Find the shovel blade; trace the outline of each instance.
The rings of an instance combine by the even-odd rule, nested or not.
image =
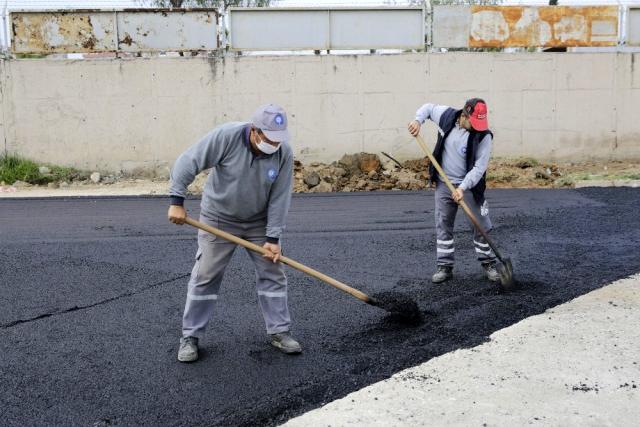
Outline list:
[[[513,267],[510,258],[506,258],[497,264],[496,268],[500,276],[500,283],[502,290],[507,291],[512,290],[515,286],[515,282],[513,276]]]

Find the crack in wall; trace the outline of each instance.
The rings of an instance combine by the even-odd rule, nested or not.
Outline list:
[[[0,325],[0,329],[8,329],[22,324],[29,323],[42,319],[88,309],[113,302],[120,299],[135,295],[159,286],[189,277],[191,273],[187,273],[170,279],[155,283],[135,291],[127,292],[92,304],[81,306],[75,306],[67,309],[54,311],[49,313],[42,314],[28,319],[21,319]]]

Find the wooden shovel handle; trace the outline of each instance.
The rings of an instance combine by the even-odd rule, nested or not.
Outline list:
[[[373,300],[367,295],[362,292],[347,285],[331,277],[317,271],[285,256],[280,256],[279,261],[292,267],[304,273],[316,278],[349,294],[366,303],[372,304]],[[263,255],[269,255],[272,253],[260,246],[219,229],[187,217],[185,221],[187,224],[237,244],[248,249]]]

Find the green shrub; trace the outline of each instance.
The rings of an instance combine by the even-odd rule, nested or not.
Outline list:
[[[3,181],[8,184],[12,184],[16,181],[21,181],[33,184],[46,184],[50,182],[70,181],[80,176],[80,172],[73,168],[50,165],[39,165],[34,161],[15,155],[0,156],[0,182]],[[40,166],[46,166],[50,169],[50,173],[46,174],[42,174],[38,171]]]

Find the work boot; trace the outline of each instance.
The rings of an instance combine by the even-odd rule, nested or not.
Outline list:
[[[278,349],[284,353],[289,354],[294,354],[301,353],[302,351],[300,344],[293,338],[289,332],[281,332],[283,333],[270,334],[271,344]]]
[[[453,267],[451,266],[438,265],[436,273],[432,276],[432,282],[435,283],[441,283],[452,278],[453,276],[452,271]]]
[[[190,336],[180,338],[180,345],[178,355],[178,360],[181,362],[195,362],[198,358],[198,338]]]
[[[485,270],[485,274],[488,280],[492,282],[499,282],[500,280],[500,276],[497,270],[496,266],[496,262],[490,262],[492,263],[487,263],[482,265],[484,270]]]

